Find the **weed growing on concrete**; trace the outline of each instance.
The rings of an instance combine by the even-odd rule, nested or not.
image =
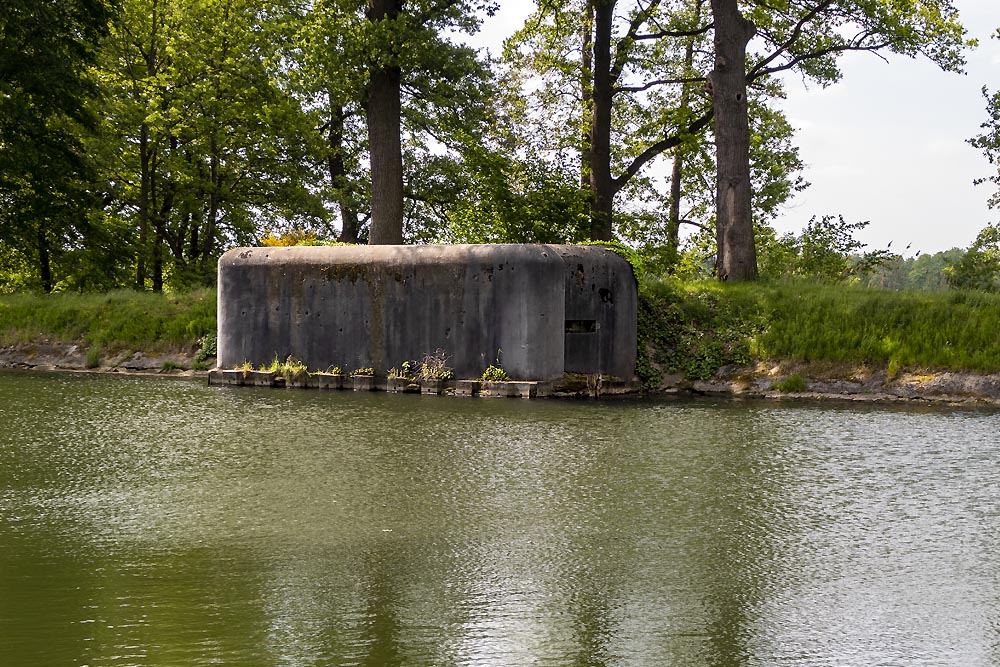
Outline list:
[[[389,370],[387,377],[390,379],[395,379],[416,380],[416,375],[415,369],[416,365],[415,362],[405,361],[400,364],[400,366]]]
[[[162,362],[161,367],[161,372],[169,372],[179,370],[184,370],[183,366],[169,359]]]
[[[374,369],[371,367],[363,367],[353,370],[350,374],[351,377],[362,376],[374,376]]]
[[[419,379],[424,380],[450,380],[454,378],[454,374],[453,369],[446,364],[448,358],[445,350],[438,348],[434,354],[425,354],[420,365]]]
[[[505,370],[501,366],[491,364],[484,372],[481,377],[481,381],[504,382],[512,380]]]
[[[285,361],[278,368],[277,373],[284,377],[286,381],[293,381],[307,374],[308,372],[307,366],[299,360],[289,355]]]

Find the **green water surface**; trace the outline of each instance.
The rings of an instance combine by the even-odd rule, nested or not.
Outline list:
[[[191,381],[107,376],[0,373],[0,666],[401,665],[428,666],[845,666],[1000,665],[1000,414],[986,411],[707,401],[538,401],[210,387]]]

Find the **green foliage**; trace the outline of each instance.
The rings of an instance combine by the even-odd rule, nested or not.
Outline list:
[[[793,374],[781,380],[777,381],[772,384],[771,388],[776,391],[784,393],[797,393],[806,391],[807,387],[803,378],[798,374]]]
[[[463,243],[572,243],[586,239],[589,229],[589,194],[580,187],[578,175],[550,168],[539,160],[521,160],[504,152],[473,148],[466,151],[459,181],[463,194],[448,207],[445,237],[448,241]]]
[[[481,380],[487,382],[504,382],[511,381],[511,379],[507,372],[500,366],[491,364],[487,368],[481,377]]]
[[[706,281],[691,283],[646,280],[641,284],[638,327],[639,341],[638,374],[647,387],[658,384],[663,372],[680,374],[692,379],[706,379],[724,365],[744,365],[763,359],[810,362],[863,364],[875,367],[944,369],[1000,372],[1000,349],[995,345],[996,331],[1000,329],[1000,295],[966,291],[942,292],[897,292],[815,283],[739,285],[719,285]]]
[[[403,379],[412,381],[416,379],[416,371],[415,364],[410,361],[405,361],[401,363],[399,367],[394,367],[388,371],[387,376],[388,379]]]
[[[374,376],[375,372],[373,367],[362,367],[354,370],[349,374],[351,377],[362,376]]]
[[[289,355],[284,362],[280,363],[275,371],[279,375],[289,382],[297,380],[307,375],[308,371],[306,365],[299,360]]]
[[[113,292],[96,294],[66,293],[45,295],[25,294],[0,295],[0,339],[9,343],[26,343],[42,340],[100,346],[106,354],[127,350],[142,350],[148,352],[174,352],[190,349],[206,333],[203,329],[215,330],[216,296],[214,290],[200,290],[186,293],[154,294],[121,290]]]
[[[959,289],[977,290],[987,292],[1000,292],[1000,225],[990,224],[980,231],[970,247],[959,260],[945,271],[946,280],[950,286]]]
[[[860,276],[859,284],[866,287],[898,291],[942,291],[948,288],[947,275],[951,267],[960,263],[966,251],[956,248],[948,250],[932,254],[921,254],[908,258],[896,257],[875,268],[867,274]]]
[[[102,354],[102,350],[100,346],[91,346],[86,353],[85,362],[86,368],[91,369],[97,368],[100,366],[103,355]]]
[[[818,219],[814,215],[799,235],[788,234],[778,237],[770,227],[761,227],[757,229],[758,249],[758,263],[762,277],[772,280],[792,278],[803,278],[829,282],[852,281],[870,273],[885,264],[900,258],[886,249],[864,251],[866,245],[853,236],[868,226],[869,222],[848,223],[843,217],[826,215]]]
[[[646,259],[638,252],[634,249],[618,241],[584,241],[579,245],[601,246],[625,259],[632,267],[637,280],[646,273]]]
[[[663,372],[682,375],[691,379],[707,379],[723,366],[749,364],[753,357],[754,343],[765,327],[764,315],[757,304],[740,299],[729,298],[731,291],[706,282],[687,284],[674,281],[647,279],[641,283],[638,313],[638,373],[645,386],[656,386]]]
[[[758,341],[759,352],[768,358],[810,361],[850,362],[886,366],[988,371],[1000,370],[1000,351],[994,343],[996,327],[1000,325],[1000,297],[972,292],[924,293],[900,293],[852,288],[801,285],[776,287],[762,291],[756,299],[768,313],[768,328]],[[750,293],[742,293],[739,298],[748,298]]]
[[[425,354],[420,366],[419,373],[417,377],[422,380],[450,380],[454,378],[454,373],[452,368],[447,365],[447,357],[446,352],[442,349],[438,349],[434,354]]]
[[[199,364],[204,364],[209,358],[217,356],[217,336],[214,330],[203,336],[199,342],[200,344],[199,349],[194,358],[194,363]]]
[[[980,149],[992,165],[996,165],[997,171],[989,177],[977,179],[974,183],[979,184],[988,182],[997,187],[997,191],[990,197],[989,204],[992,208],[1000,208],[1000,91],[992,93],[984,85],[982,92],[987,104],[988,119],[980,126],[983,133],[969,140],[970,144]],[[1000,39],[1000,29],[993,37]]]

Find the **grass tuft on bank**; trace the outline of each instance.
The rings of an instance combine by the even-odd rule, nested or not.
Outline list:
[[[0,295],[0,342],[7,344],[48,342],[82,344],[108,353],[126,350],[144,351],[150,353],[167,353],[189,349],[203,337],[216,331],[216,291],[207,289],[182,293],[157,294],[122,290],[105,293],[67,293],[47,294],[25,293]]]
[[[756,360],[859,364],[886,369],[891,377],[902,368],[1000,372],[1000,295],[961,291],[937,292],[894,292],[837,285],[804,283],[732,285],[706,282],[684,283],[667,280],[645,280],[640,288],[639,329],[639,373],[647,384],[656,384],[661,371],[681,374],[692,379],[706,379],[724,365],[745,365]]]

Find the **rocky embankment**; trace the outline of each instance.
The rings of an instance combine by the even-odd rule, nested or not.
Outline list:
[[[128,351],[90,359],[86,347],[73,344],[43,342],[37,343],[0,346],[0,368],[52,371],[105,372],[207,376],[207,371],[190,371],[197,350],[159,354],[155,354],[138,351]],[[208,364],[213,365],[215,359],[209,359]]]
[[[659,390],[669,393],[690,393],[709,396],[735,396],[747,398],[837,400],[872,402],[928,402],[948,404],[969,404],[1000,405],[1000,375],[947,371],[900,371],[891,375],[884,369],[807,364],[762,362],[752,367],[725,367],[708,380],[689,380],[679,376],[665,376]]]
[[[871,402],[927,402],[945,404],[1000,405],[1000,375],[945,371],[900,371],[891,376],[886,370],[855,367],[762,362],[752,367],[725,367],[708,380],[691,380],[675,375],[665,375],[659,386],[649,393],[684,394],[725,397],[760,398],[786,400],[837,400]],[[33,370],[152,374],[204,377],[208,371],[190,371],[196,350],[159,354],[131,351],[103,356],[95,366],[86,348],[71,344],[42,343],[0,346],[0,368]],[[215,359],[208,359],[208,365],[213,367]]]

